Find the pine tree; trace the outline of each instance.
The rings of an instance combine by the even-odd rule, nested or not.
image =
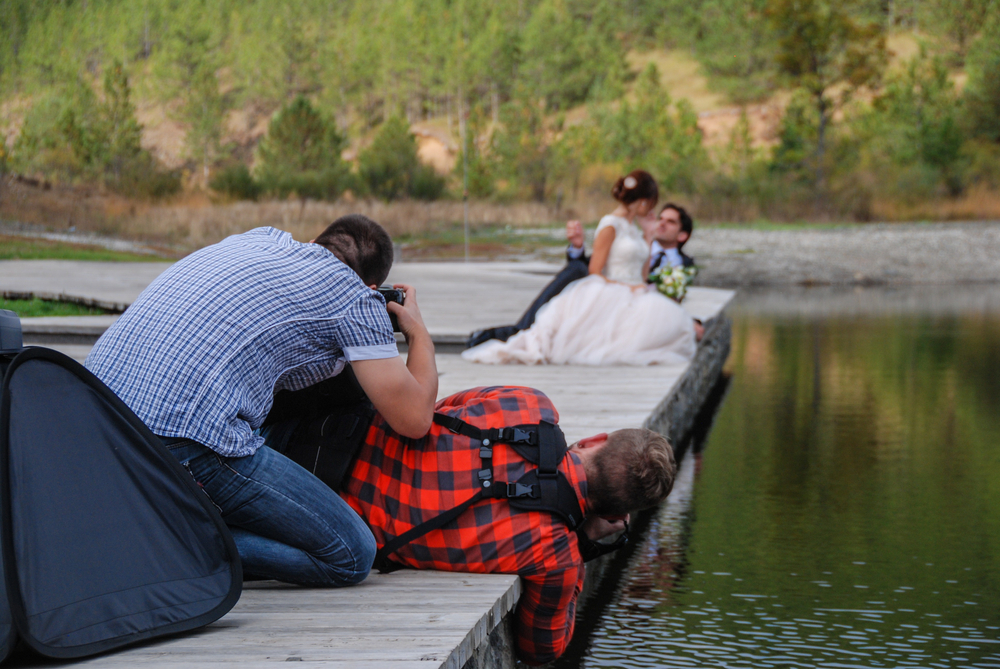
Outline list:
[[[392,200],[407,196],[419,199],[432,200],[440,196],[444,188],[444,180],[436,175],[431,167],[419,162],[416,141],[405,120],[399,116],[393,116],[382,125],[372,142],[359,156],[358,163],[359,176],[373,195],[386,200]]]
[[[482,106],[476,106],[468,118],[468,140],[466,144],[468,148],[468,156],[463,156],[464,148],[460,152],[454,168],[453,173],[458,179],[464,180],[465,169],[468,168],[468,195],[473,198],[486,198],[493,194],[494,188],[494,179],[489,158],[484,153],[482,149],[488,138],[483,139],[486,123],[486,117]]]
[[[959,60],[964,60],[973,41],[991,14],[999,11],[994,0],[934,0],[926,5],[927,25],[931,30],[948,38],[954,46]]]
[[[770,25],[764,14],[768,0],[709,0],[703,3],[698,14],[698,34],[702,35],[695,45],[696,54],[710,76],[714,86],[723,90],[735,102],[744,103],[766,98],[775,85],[776,73],[774,54],[774,41]]]
[[[968,60],[968,69],[969,75],[964,94],[967,121],[969,128],[974,135],[995,143],[1000,143],[1000,10],[990,20],[970,52]]]
[[[348,166],[340,156],[347,143],[333,121],[324,117],[305,97],[300,95],[280,110],[272,119],[267,133],[258,146],[257,179],[265,191],[281,196],[295,193],[301,198],[336,199],[347,186]]]
[[[104,84],[104,110],[106,126],[106,139],[108,168],[116,181],[121,178],[123,167],[132,162],[142,153],[141,140],[141,127],[136,119],[134,106],[131,100],[131,89],[122,62],[115,60],[105,73]]]
[[[670,95],[661,86],[659,73],[655,65],[650,64],[637,80],[635,102],[623,102],[616,108],[608,106],[596,110],[595,115],[599,132],[603,160],[619,164],[625,171],[637,168],[650,170],[664,188],[689,192],[694,188],[695,175],[706,163],[707,157],[701,144],[701,135],[697,125],[697,116],[686,100],[680,101],[672,111]]]
[[[501,126],[492,135],[491,152],[498,175],[507,185],[507,195],[524,194],[537,201],[545,201],[552,159],[552,150],[546,142],[544,117],[538,103],[528,98],[522,92],[501,109]]]
[[[544,99],[550,109],[564,109],[581,102],[598,91],[610,96],[621,91],[621,80],[626,70],[621,40],[614,33],[615,23],[596,17],[574,15],[571,3],[564,0],[543,0],[534,8],[522,34],[521,46],[523,56],[518,72],[532,96]]]
[[[161,92],[168,98],[181,97],[177,118],[187,126],[186,144],[189,157],[202,167],[204,181],[208,182],[209,168],[219,153],[223,119],[228,105],[220,91],[216,72],[221,64],[220,37],[215,33],[209,6],[203,1],[183,4],[177,9],[162,51],[159,55],[160,75],[167,85]]]
[[[811,98],[816,116],[816,142],[813,160],[816,186],[821,189],[825,181],[826,137],[837,102],[830,97],[830,90],[838,86],[842,87],[841,100],[858,88],[878,79],[886,64],[887,56],[883,27],[877,23],[861,23],[850,15],[848,3],[825,0],[771,0],[767,13],[777,37],[777,61],[780,69],[792,84],[805,90]]]

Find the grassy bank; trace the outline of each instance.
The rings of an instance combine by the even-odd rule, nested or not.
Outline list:
[[[8,235],[0,235],[0,260],[28,260],[47,259],[125,262],[151,262],[162,261],[164,257],[156,255],[130,253],[111,250],[95,246]]]
[[[29,300],[9,300],[0,298],[0,309],[13,311],[21,318],[56,316],[70,316],[101,315],[108,313],[103,310],[71,303],[43,300],[36,298]]]

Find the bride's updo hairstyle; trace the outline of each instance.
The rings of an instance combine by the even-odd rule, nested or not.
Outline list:
[[[651,200],[651,208],[655,205],[658,199],[658,187],[656,182],[650,174],[643,170],[634,170],[627,175],[619,178],[615,183],[611,191],[613,198],[626,206],[638,200],[646,199]]]

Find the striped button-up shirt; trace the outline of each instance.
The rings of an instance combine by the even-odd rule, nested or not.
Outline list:
[[[264,441],[252,432],[262,423],[278,390],[303,388],[339,373],[347,361],[396,357],[398,353],[383,297],[363,284],[359,276],[321,245],[297,243],[288,233],[271,228],[258,228],[202,249],[177,262],[157,278],[99,340],[86,360],[86,366],[101,379],[159,436],[190,438],[226,456],[240,457],[254,453]]]

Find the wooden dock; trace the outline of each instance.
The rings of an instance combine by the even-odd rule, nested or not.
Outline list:
[[[521,593],[517,576],[485,575],[402,570],[388,575],[372,574],[363,585],[337,590],[309,589],[268,582],[248,584],[239,603],[227,616],[196,633],[160,640],[78,663],[82,666],[145,666],[152,667],[237,665],[245,669],[288,661],[312,662],[331,667],[356,667],[482,669],[513,666],[511,614]],[[473,386],[504,384],[536,387],[549,395],[560,413],[560,422],[569,440],[621,428],[648,426],[676,440],[685,433],[719,373],[729,347],[729,324],[721,312],[734,295],[731,291],[695,287],[684,306],[709,325],[695,360],[689,365],[644,367],[500,366],[471,364],[452,352],[438,355],[441,397]],[[540,263],[413,263],[396,265],[390,279],[415,284],[428,328],[439,343],[452,346],[473,329],[512,322],[558,268]],[[81,360],[90,346],[78,341],[47,344]],[[57,333],[59,322],[40,319],[26,325],[26,341],[32,341],[31,329]],[[100,274],[103,285],[116,285],[108,277],[109,269]],[[7,269],[0,262],[0,290]],[[129,300],[120,290],[112,295],[117,300]]]

